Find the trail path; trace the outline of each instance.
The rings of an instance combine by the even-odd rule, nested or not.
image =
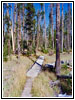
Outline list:
[[[32,85],[34,78],[37,77],[38,74],[40,73],[42,64],[43,64],[44,58],[44,56],[40,56],[34,64],[28,71],[26,75],[28,76],[26,77],[29,77],[27,80],[23,91],[21,97],[32,97],[31,93]]]

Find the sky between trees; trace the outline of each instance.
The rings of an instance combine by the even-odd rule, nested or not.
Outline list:
[[[48,27],[49,23],[49,14],[51,10],[50,7],[50,3],[44,3],[45,5],[45,13],[46,25],[46,29]],[[33,3],[35,10],[36,15],[39,9],[40,11],[41,9],[40,3]],[[63,3],[63,9],[64,7],[63,12],[63,14],[64,16],[67,11],[68,13],[68,3]],[[13,3],[9,3],[7,4],[12,5],[12,12],[15,12],[14,11],[14,4],[17,2]],[[56,24],[56,14],[54,12],[53,21],[54,19],[54,24]],[[60,3],[60,15],[61,17],[62,7],[62,3]],[[10,19],[11,17],[11,7],[9,11]],[[72,11],[72,3],[70,3],[71,13]],[[56,8],[57,7],[53,7],[53,11],[55,12]],[[6,9],[4,9],[3,10],[6,14]],[[43,22],[40,23],[43,24]],[[55,25],[54,27],[56,27]],[[55,3],[54,2],[54,4],[55,4]],[[26,11],[25,10],[25,12],[26,12]],[[13,14],[14,13],[12,13],[12,14]],[[36,17],[35,18],[36,20]]]

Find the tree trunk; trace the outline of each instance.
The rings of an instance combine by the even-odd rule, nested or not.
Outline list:
[[[39,46],[40,33],[40,15],[38,10],[37,20],[37,24],[38,22],[37,27],[37,33],[36,46],[36,52],[38,50]]]
[[[64,25],[63,14],[63,2],[62,4],[62,27],[61,38],[62,36],[61,41],[61,52],[63,52],[63,41],[64,37],[63,39],[64,35],[63,37],[64,33]]]
[[[15,2],[14,11],[14,36],[13,34],[14,40],[14,54],[16,51],[16,46],[15,48],[16,42],[16,14],[17,4]]]
[[[44,7],[44,28],[45,40],[45,49],[47,49],[47,42],[46,31],[46,26],[45,15],[45,4],[43,5]]]
[[[70,4],[68,4],[68,8],[69,14],[68,13],[69,17],[68,15],[69,19],[69,47],[71,50],[71,24],[72,26],[71,21],[72,17],[71,19],[71,13]]]
[[[20,12],[18,10],[18,30],[17,39],[18,51],[18,57],[19,59],[20,51]]]
[[[12,40],[12,44],[13,54],[14,52],[14,42],[13,31],[13,20],[12,9],[12,4],[11,6],[11,21],[12,23],[11,28],[11,32]]]
[[[25,26],[24,19],[24,2],[23,5],[23,41],[25,37],[24,30],[24,24]]]
[[[10,55],[10,39],[9,26],[9,6],[7,2],[7,11],[8,23],[7,29],[8,33],[8,55]]]
[[[52,30],[52,47],[54,50],[54,35],[53,24],[53,4],[51,2],[51,18]]]
[[[5,34],[5,20],[3,20],[3,46],[4,46]],[[3,13],[3,18],[4,16],[4,11]]]
[[[67,26],[67,33],[68,31],[67,36],[67,48],[69,52],[70,49],[70,43],[69,45],[70,41],[70,14],[69,13],[70,5],[68,3],[68,13]]]
[[[58,2],[56,5],[56,75],[59,75],[60,73],[60,4]]]

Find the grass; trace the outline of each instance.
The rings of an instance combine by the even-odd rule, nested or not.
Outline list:
[[[16,56],[10,55],[12,56],[8,57],[8,61],[7,62],[3,62],[3,96],[6,97],[20,97],[24,87],[27,77],[26,78],[26,73],[27,71],[36,60],[38,56],[44,56],[45,58],[43,65],[49,63],[55,62],[55,54],[54,54],[51,56],[48,55],[50,54],[45,54],[41,52],[37,52],[37,56],[32,55],[29,57],[24,56],[20,56],[20,59],[17,59]],[[59,92],[59,91],[58,87],[51,88],[49,84],[50,80],[51,80],[55,81],[56,79],[56,77],[53,72],[43,71],[34,79],[33,83],[32,92],[31,90],[33,97],[50,97],[54,96],[54,89],[58,94]],[[70,54],[66,53],[62,53],[64,54],[60,54],[61,58],[61,60],[70,60],[72,57],[71,52]],[[63,67],[61,72],[63,75],[66,71],[65,72]]]
[[[61,88],[63,93],[67,93],[68,95],[72,95],[72,80],[70,79],[63,79],[59,82],[61,82]]]
[[[52,79],[52,81],[56,81],[57,79],[53,72],[45,71],[46,72],[42,72],[39,74],[40,75],[36,77],[33,83],[32,91],[31,92],[33,97],[54,97],[55,92],[54,94],[55,91],[57,94],[61,91],[60,90],[58,86],[54,86],[52,89],[49,84],[49,83]],[[39,56],[43,55],[45,58],[43,65],[49,63],[55,62],[55,54],[54,54],[51,56],[50,56],[47,54],[41,53],[43,52],[39,52],[38,51],[37,56]],[[71,52],[70,54],[66,53],[62,53],[64,54],[60,54],[60,59],[66,61],[66,60],[70,60],[72,57]],[[63,73],[67,74],[69,72],[68,68],[67,71],[63,68],[62,67],[61,74],[65,74]],[[64,88],[65,88],[65,87],[63,84]]]
[[[41,52],[37,52],[37,56],[41,56],[41,55],[45,57],[44,63],[43,64],[51,63],[55,62],[56,58],[56,54],[54,54],[51,56],[48,55],[50,54],[45,54]],[[60,53],[60,60],[64,60],[64,61],[72,59],[72,53],[70,52],[69,54],[64,52],[65,53]]]
[[[53,90],[50,86],[49,82],[51,81],[49,80],[56,80],[53,73],[50,74],[50,73],[46,71],[47,72],[42,72],[37,76],[39,77],[36,77],[33,83],[32,89],[31,92],[33,95],[31,96],[36,97],[49,97],[54,96],[54,94]]]
[[[23,90],[26,80],[26,72],[28,69],[33,63],[28,57],[24,57],[22,55],[18,61],[16,57],[16,56],[11,56],[9,60],[8,61],[3,63],[3,85],[4,83],[3,88],[3,96],[6,97],[18,97],[22,94],[21,93]],[[6,77],[7,75],[7,79]],[[8,77],[9,76],[11,77]]]
[[[68,75],[71,70],[71,69],[68,68],[66,64],[63,64],[61,67],[61,69],[60,74],[63,75]]]

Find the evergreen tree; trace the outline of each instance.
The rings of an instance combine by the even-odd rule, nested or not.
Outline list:
[[[9,11],[9,7],[10,7],[8,3],[7,4],[7,17],[6,21],[7,23],[7,27],[8,39],[8,55],[10,55],[11,44],[10,43],[10,20]]]
[[[16,24],[17,20],[16,21],[17,9],[16,11],[17,7],[17,4],[15,2],[14,7],[14,27],[13,32],[14,30],[13,38],[14,42],[13,40],[14,44],[14,54],[16,51],[16,30],[17,32],[16,28]]]
[[[18,52],[18,59],[21,52],[21,10],[22,4],[17,4],[17,18],[18,27],[17,31],[18,29],[17,36],[17,40]]]
[[[26,27],[26,31],[28,36],[28,50],[30,54],[32,51],[32,42],[34,29],[35,20],[34,16],[35,18],[35,11],[34,7],[32,3],[28,3],[26,6],[26,19],[25,23]]]
[[[56,75],[59,75],[60,73],[60,4],[58,2],[56,5]]]

